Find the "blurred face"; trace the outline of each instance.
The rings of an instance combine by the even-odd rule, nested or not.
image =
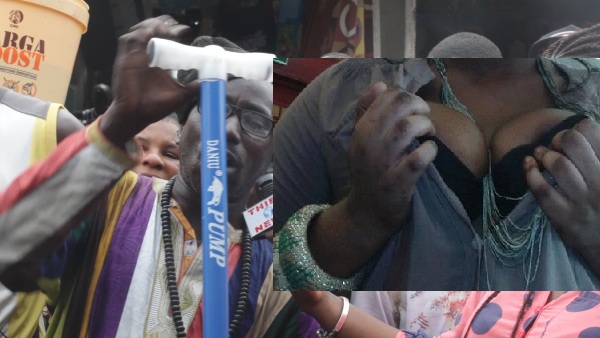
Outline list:
[[[139,149],[141,157],[139,162],[132,170],[139,174],[151,177],[158,177],[164,179],[169,179],[176,175],[179,169],[179,149],[176,138],[179,127],[176,123],[166,120],[162,120],[150,125],[145,129],[134,137],[134,139]]]
[[[271,84],[266,82],[242,79],[235,79],[228,82],[227,87],[227,102],[230,107],[231,114],[228,116],[226,126],[228,187],[230,198],[246,198],[258,177],[267,170],[271,160],[272,152],[272,133],[256,135],[251,132],[261,134],[268,122],[270,128],[272,128],[272,99],[273,89]],[[200,156],[201,116],[196,106],[191,112],[182,131],[180,147],[181,151],[181,168],[180,172],[185,182],[196,192],[200,192]]]

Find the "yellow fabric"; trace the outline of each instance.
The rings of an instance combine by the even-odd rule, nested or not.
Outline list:
[[[38,319],[46,302],[46,295],[40,291],[27,293],[21,292],[17,292],[17,303],[9,321],[9,328],[7,336],[13,338],[31,338],[37,329]]]
[[[58,111],[63,106],[56,104],[51,104],[48,111],[45,119],[35,119],[34,128],[32,135],[32,143],[29,163],[31,165],[45,158],[56,148],[57,142],[57,137],[56,132]]]
[[[105,226],[99,246],[91,277],[86,300],[83,319],[81,327],[80,336],[85,338],[89,325],[89,320],[93,300],[98,281],[110,244],[114,231],[114,227],[126,200],[137,183],[138,178],[137,174],[130,172],[126,172],[112,189],[109,194],[109,203],[106,216]],[[102,133],[99,128],[100,117],[86,130],[86,140],[99,149],[113,160],[125,166],[133,167],[135,163],[126,153],[112,144]],[[67,297],[60,298],[50,327],[46,335],[49,337],[63,337],[64,326],[67,320],[68,309],[73,296],[74,284],[74,279],[67,279],[68,285],[62,285],[63,288],[69,292]]]
[[[61,105],[52,103],[49,108],[46,118],[46,125],[47,123],[45,136],[46,142],[46,153],[44,158],[50,154],[57,146],[57,123],[58,113],[59,109],[63,108]]]
[[[60,278],[50,278],[42,277],[37,280],[37,284],[40,290],[43,291],[47,298],[47,303],[51,306],[55,306],[60,294],[61,281]]]
[[[96,259],[94,266],[89,286],[80,334],[80,338],[85,338],[87,334],[93,301],[99,277],[102,270],[105,259],[109,250],[115,226],[125,204],[138,180],[138,175],[128,170],[110,192],[108,202],[109,200],[104,230],[97,251]]]
[[[190,240],[194,240],[197,243],[196,233],[195,231],[187,219],[183,214],[183,212],[180,207],[175,201],[174,199],[171,199],[171,204],[173,205],[170,209],[171,212],[177,219],[182,226],[183,230],[184,238],[184,243]],[[187,256],[184,254],[182,254],[182,260],[181,264],[180,273],[177,280],[181,280],[187,271],[193,260],[196,255],[195,253],[192,255]]]
[[[73,292],[74,288],[74,279],[67,278],[65,283],[60,286],[64,290],[68,290],[68,295],[59,299],[49,327],[47,333],[46,331],[46,336],[51,337],[63,337],[64,324],[66,323],[68,311],[68,306],[71,302]]]
[[[43,291],[27,292],[17,292],[17,302],[14,310],[10,318],[8,336],[12,338],[18,338],[22,337],[29,338],[33,335],[38,327],[39,322],[39,318],[48,298]],[[51,104],[46,115],[46,119],[36,118],[34,124],[31,143],[31,151],[29,155],[29,164],[31,165],[45,158],[56,148],[57,142],[57,136],[56,134],[58,110],[63,107],[58,104]],[[58,279],[50,281],[48,279],[41,290],[46,291],[56,295],[57,291],[60,286],[60,281]]]
[[[100,130],[101,117],[100,117],[90,125],[90,126],[86,131],[86,138],[90,144],[92,144],[98,148],[102,153],[110,157],[114,161],[128,168],[134,167],[137,162],[124,150],[113,144]]]

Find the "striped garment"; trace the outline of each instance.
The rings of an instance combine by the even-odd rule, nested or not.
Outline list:
[[[525,301],[525,312],[518,324],[515,337],[532,338],[595,338],[600,337],[600,291],[569,291],[548,302],[551,291],[536,291],[532,293],[519,291],[506,291],[500,293],[484,306],[482,306],[494,292],[473,292],[468,299],[462,314],[457,319],[457,325],[455,329],[440,335],[439,338],[473,338],[477,337],[496,338],[510,338],[522,307]],[[432,337],[422,332],[411,333],[400,331],[395,338],[427,338]],[[476,317],[474,314],[481,308]]]
[[[47,157],[57,145],[57,121],[58,111],[62,106],[45,102],[34,98],[18,94],[4,88],[0,88],[0,145],[0,157],[2,161],[0,168],[0,191],[5,190],[12,181],[21,174],[31,165]],[[38,320],[47,299],[46,295],[40,291],[32,292],[18,292],[14,293],[0,283],[0,332],[11,338],[31,337],[38,327]],[[45,328],[40,327],[42,334]],[[54,285],[58,287],[57,280]]]
[[[146,178],[130,172],[122,173],[134,164],[125,154],[107,142],[95,122],[87,131],[74,134],[59,146],[59,150],[40,166],[34,166],[18,179],[0,198],[0,232],[17,222],[22,225],[18,231],[6,232],[7,238],[0,238],[0,272],[38,247],[48,247],[53,234],[73,228],[82,221],[83,211],[100,202],[106,208],[100,208],[72,232],[71,239],[76,238],[76,245],[69,246],[69,259],[62,281],[61,294],[48,337],[173,337],[175,331],[168,313],[169,305],[165,282],[164,252],[160,232],[160,207],[158,198],[165,184],[163,180]],[[287,292],[272,291],[272,249],[270,241],[253,241],[249,307],[238,331],[237,337],[309,337],[319,327],[313,319],[300,312]],[[201,250],[194,252],[189,244],[192,239],[189,224],[175,205],[171,210],[172,231],[179,279],[178,284],[183,318],[189,337],[202,337],[202,259]],[[230,231],[229,241],[230,311],[234,311],[240,284],[241,252],[239,231]],[[40,233],[35,240],[25,240],[24,235],[26,231]],[[3,245],[16,242],[22,245],[7,253]],[[43,222],[44,230],[36,229],[37,222]],[[36,208],[36,214],[26,211]]]

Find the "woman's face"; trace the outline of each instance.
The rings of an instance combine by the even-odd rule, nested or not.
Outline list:
[[[176,175],[179,169],[179,159],[180,155],[177,140],[177,134],[180,126],[175,122],[168,120],[162,120],[150,125],[134,137],[135,141],[140,153],[140,160],[137,165],[132,170],[139,174],[151,177],[158,177],[164,179],[169,179]]]
[[[272,153],[272,133],[263,138],[250,134],[243,130],[238,115],[234,113],[227,118],[226,129],[228,187],[230,198],[247,198],[252,186],[257,178],[266,171],[271,161]],[[263,117],[272,119],[272,99],[273,89],[271,84],[266,82],[243,79],[235,79],[228,82],[227,87],[227,103],[240,108],[253,111],[249,116],[248,125],[255,125],[253,119]],[[201,116],[198,112],[198,108],[194,106],[182,130],[181,145],[181,175],[196,193],[200,191],[200,152]]]

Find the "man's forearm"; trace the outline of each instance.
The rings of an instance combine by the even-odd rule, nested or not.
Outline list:
[[[349,278],[369,262],[372,258],[385,244],[392,234],[382,232],[379,227],[374,227],[375,218],[357,211],[350,210],[346,198],[324,212],[309,225],[308,234],[309,246],[314,259],[322,269],[334,277],[343,278]]]
[[[29,169],[13,182],[5,192],[0,193],[0,275],[6,269],[20,261],[43,244],[54,247],[48,240],[60,241],[62,236],[55,236],[59,233],[68,234],[68,228],[77,225],[85,216],[85,211],[93,208],[99,196],[106,192],[122,175],[124,171],[133,165],[133,161],[121,150],[108,142],[99,130],[97,124],[93,124],[90,128],[77,132],[62,142],[48,158]]]

